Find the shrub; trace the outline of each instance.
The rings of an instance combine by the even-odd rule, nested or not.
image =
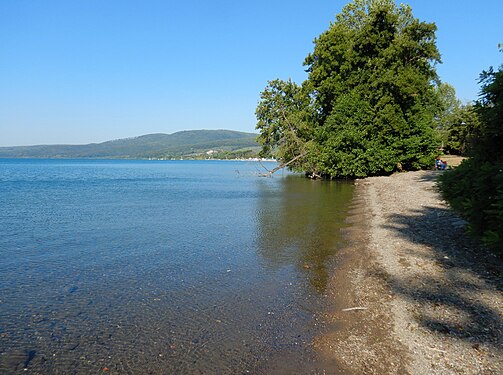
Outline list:
[[[452,207],[471,223],[469,227],[472,233],[481,237],[484,242],[491,247],[503,252],[503,163],[493,163],[474,158],[463,161],[463,163],[455,169],[443,174],[439,180],[439,185],[445,199],[450,203]]]

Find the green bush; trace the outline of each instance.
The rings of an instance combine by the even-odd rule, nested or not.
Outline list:
[[[470,224],[470,229],[473,234],[480,236],[485,243],[503,252],[503,163],[493,163],[474,158],[464,161],[459,167],[442,175],[439,180],[439,185],[445,199],[450,203],[452,208],[459,212]]]
[[[482,72],[480,82],[482,86],[480,100],[476,103],[475,108],[480,117],[480,124],[473,135],[473,143],[469,153],[471,157],[457,168],[442,175],[439,182],[440,188],[445,198],[450,202],[451,206],[469,221],[472,232],[477,235],[481,236],[482,240],[492,247],[498,249],[503,255],[503,64],[496,72],[492,67],[487,71]]]

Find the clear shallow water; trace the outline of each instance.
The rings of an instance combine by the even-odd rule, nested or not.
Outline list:
[[[353,185],[330,182],[315,182],[298,176],[278,173],[274,178],[258,178],[259,164],[247,162],[27,160],[0,159],[0,373],[100,373],[106,368],[108,373],[222,374],[282,372],[287,368],[317,368],[317,358],[311,347],[311,340],[324,329],[318,318],[329,303],[325,293],[334,255],[343,244],[341,232],[353,191]]]

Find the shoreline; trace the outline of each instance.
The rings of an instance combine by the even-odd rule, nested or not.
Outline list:
[[[313,344],[323,358],[335,358],[343,374],[490,374],[503,373],[503,295],[501,291],[503,269],[501,259],[481,247],[466,234],[466,222],[459,218],[441,198],[434,185],[438,171],[421,171],[396,174],[388,177],[373,177],[357,181],[353,207],[349,220],[352,225],[347,232],[350,245],[339,253],[330,288],[338,310],[327,312],[325,320],[336,328],[316,340]]]

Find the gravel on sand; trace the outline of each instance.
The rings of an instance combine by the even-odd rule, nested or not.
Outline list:
[[[420,171],[396,174],[388,177],[374,177],[357,181],[357,191],[348,235],[350,245],[342,251],[330,288],[337,302],[337,309],[326,314],[325,320],[336,327],[315,341],[314,345],[323,356],[336,358],[342,373],[365,374],[503,374],[503,270],[501,258],[479,245],[466,234],[467,223],[456,215],[441,198],[435,185],[439,171]]]

